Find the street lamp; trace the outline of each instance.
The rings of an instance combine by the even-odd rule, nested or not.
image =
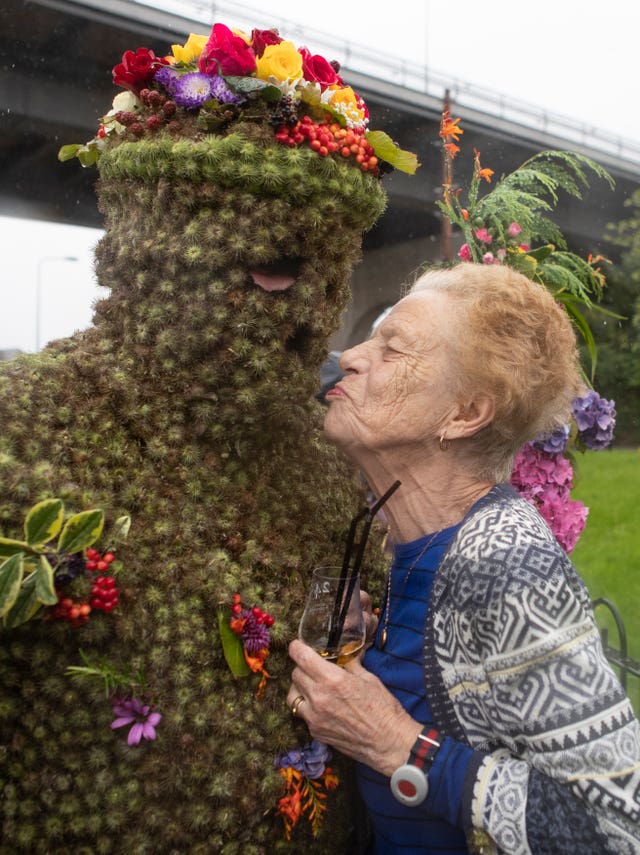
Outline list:
[[[39,258],[37,269],[36,292],[36,328],[35,335],[36,351],[40,351],[41,327],[41,307],[42,285],[42,271],[43,265],[47,262],[62,261],[71,262],[75,262],[79,260],[76,256],[47,256]]]

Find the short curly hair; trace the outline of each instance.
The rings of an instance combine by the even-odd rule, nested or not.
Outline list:
[[[452,379],[454,395],[462,402],[468,402],[475,392],[481,391],[491,396],[495,403],[495,415],[491,423],[470,440],[474,458],[478,461],[478,475],[500,481],[509,479],[515,454],[528,441],[569,423],[572,399],[584,392],[575,332],[569,316],[546,288],[507,266],[465,263],[446,268],[432,269],[421,275],[412,286],[411,292],[430,290],[446,293],[454,303],[453,321],[460,334],[449,336],[453,364]]]

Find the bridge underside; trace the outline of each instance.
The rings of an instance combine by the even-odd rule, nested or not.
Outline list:
[[[183,42],[190,31],[206,32],[208,25],[120,0],[94,0],[85,4],[58,0],[5,0],[0,31],[0,114],[3,132],[0,136],[0,214],[97,227],[103,226],[94,193],[96,170],[80,168],[77,162],[59,163],[56,153],[62,144],[88,141],[95,133],[98,118],[106,112],[115,93],[110,70],[120,59],[124,50],[144,45],[163,55],[172,43]],[[441,222],[435,202],[441,191],[441,164],[438,131],[442,104],[438,100],[343,68],[343,76],[365,97],[376,125],[417,155],[422,165],[415,177],[395,173],[385,180],[390,197],[388,211],[366,237],[364,259],[354,275],[354,301],[334,344],[337,348],[364,334],[380,308],[397,298],[402,281],[423,262],[441,256]],[[616,251],[602,240],[606,224],[625,217],[624,200],[637,188],[639,167],[582,149],[611,172],[617,183],[613,193],[603,181],[595,180],[582,201],[563,198],[554,216],[575,252],[597,251],[615,258]],[[494,169],[497,176],[508,172],[542,148],[577,148],[522,126],[493,119],[453,103],[452,112],[460,116],[465,130],[463,152],[455,162],[460,182],[468,179],[474,147],[482,152],[483,164]]]

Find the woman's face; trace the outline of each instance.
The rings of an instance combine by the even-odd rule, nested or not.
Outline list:
[[[376,451],[388,448],[416,445],[424,449],[425,441],[438,438],[455,406],[449,380],[453,375],[450,346],[447,337],[452,324],[452,308],[450,298],[442,292],[424,290],[409,295],[398,302],[370,339],[344,352],[339,363],[346,374],[326,396],[329,409],[325,421],[325,432],[328,438],[356,457],[361,450]]]

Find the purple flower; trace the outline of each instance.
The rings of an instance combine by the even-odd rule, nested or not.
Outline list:
[[[230,90],[221,76],[214,76],[211,80],[211,96],[223,104],[240,103],[244,102],[246,99],[244,96],[234,93],[231,89]]]
[[[320,778],[324,772],[327,764],[331,758],[331,750],[327,745],[314,739],[302,749],[296,749],[280,754],[274,761],[274,765],[277,769],[291,767],[305,776],[314,780]]]
[[[177,105],[190,109],[197,108],[201,106],[212,97],[212,78],[205,74],[200,72],[190,72],[179,77],[174,86],[172,94]]]
[[[579,438],[587,449],[598,450],[606,448],[612,442],[616,414],[614,401],[602,398],[593,390],[589,390],[585,396],[575,399],[572,406],[573,415],[578,428]]]
[[[173,96],[175,89],[180,77],[179,73],[174,70],[171,66],[163,66],[154,74],[154,80],[162,86],[169,95]]]
[[[152,710],[151,705],[144,705],[135,697],[124,699],[116,695],[112,700],[113,713],[116,717],[111,724],[112,729],[132,725],[128,735],[127,741],[130,746],[138,745],[142,738],[149,740],[155,740],[156,736],[155,728],[162,719],[162,715]]]
[[[550,433],[541,435],[531,442],[531,445],[538,450],[553,454],[559,453],[562,454],[566,450],[568,442],[570,430],[569,425],[558,428]]]
[[[241,638],[248,653],[252,654],[269,647],[270,641],[270,632],[268,627],[258,619],[251,609],[245,609],[237,616],[241,619],[244,619],[244,626],[241,633]]]

